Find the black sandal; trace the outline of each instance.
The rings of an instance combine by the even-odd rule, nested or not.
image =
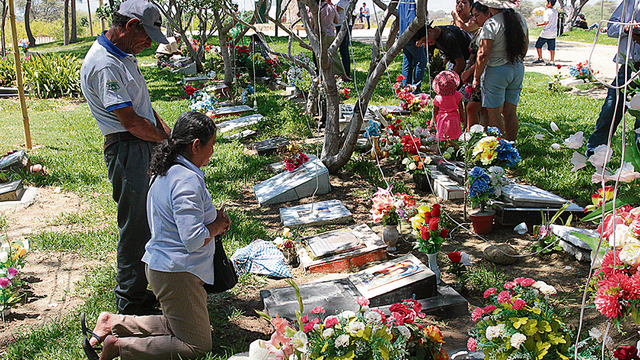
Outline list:
[[[81,312],[80,318],[82,333],[83,337],[82,344],[83,349],[89,360],[99,360],[99,357],[96,351],[101,351],[103,347],[92,347],[89,341],[90,337],[94,337],[98,340],[98,344],[101,344],[103,340],[96,334],[92,331],[87,328],[85,320],[85,314]]]

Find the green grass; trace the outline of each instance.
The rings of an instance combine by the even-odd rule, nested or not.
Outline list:
[[[585,31],[584,29],[575,28],[571,31],[565,32],[556,39],[562,41],[571,41],[592,44],[596,35],[596,30],[589,31]],[[598,40],[597,44],[602,45],[617,45],[617,38],[611,38],[605,33],[599,33]],[[537,28],[529,29],[529,36],[537,38],[540,34],[542,30],[542,26]]]

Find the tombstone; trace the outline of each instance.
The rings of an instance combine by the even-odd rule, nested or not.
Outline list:
[[[437,169],[454,181],[461,185],[464,185],[465,173],[464,167],[464,163],[458,162],[451,162],[444,159],[434,159]]]
[[[348,277],[335,280],[314,282],[299,286],[302,302],[306,309],[310,309],[316,306],[323,306],[326,312],[326,316],[338,314],[344,311],[356,311],[360,308],[355,302],[356,297],[363,296],[369,299],[371,308],[378,308],[388,313],[390,305],[415,297],[423,306],[423,312],[428,314],[441,313],[446,317],[468,315],[468,305],[465,299],[451,288],[446,286],[437,286],[435,274],[415,257],[410,254],[361,271]],[[290,287],[263,290],[259,293],[263,301],[265,312],[272,316],[278,315],[291,320],[295,319],[295,312],[299,307],[294,289]]]
[[[212,78],[208,76],[202,75],[198,75],[200,76],[186,77],[181,81],[186,84],[191,83],[197,84],[200,83],[204,83],[215,80],[215,78]]]
[[[300,205],[292,207],[280,209],[280,216],[283,226],[293,228],[303,226],[346,223],[353,220],[351,212],[344,206],[340,200],[329,200],[320,202]]]
[[[257,131],[253,130],[244,130],[240,132],[232,135],[228,135],[228,134],[223,135],[223,138],[229,140],[237,140],[248,139],[254,137],[257,133]]]
[[[25,190],[23,186],[23,179],[17,180],[0,184],[0,202],[9,201],[20,201]]]
[[[250,148],[257,151],[258,155],[263,156],[268,156],[286,147],[290,143],[287,138],[281,137],[273,138],[257,142],[251,144]]]
[[[7,155],[0,159],[0,170],[22,171],[26,171],[30,163],[30,161],[25,151],[23,150],[19,150],[11,153]]]
[[[322,272],[333,273],[345,271],[353,267],[361,266],[372,261],[383,260],[387,258],[386,250],[387,246],[375,232],[365,224],[358,224],[341,229],[327,232],[317,235],[304,238],[298,241],[300,245],[296,248],[300,261],[301,267],[312,273]]]
[[[578,233],[583,234],[598,239],[600,234],[593,230],[583,229],[559,225],[551,225],[551,230],[556,236],[561,237],[560,244],[564,251],[574,256],[578,261],[585,262],[590,262],[592,253],[595,251],[591,246],[573,234]],[[602,246],[607,246],[606,241]]]
[[[516,225],[525,222],[530,225],[541,224],[543,221],[541,214],[541,209],[546,213],[553,214],[558,211],[559,211],[562,205],[558,206],[557,205],[545,207],[518,207],[508,203],[495,200],[491,202],[492,207],[496,210],[496,222],[503,225]],[[575,216],[582,216],[584,213],[584,209],[576,204],[571,203],[567,209],[562,214],[559,218],[565,221],[572,212]]]
[[[227,106],[214,109],[213,113],[213,117],[233,116],[242,114],[246,112],[253,111],[253,108],[252,108],[247,105],[240,105],[236,106]]]
[[[217,124],[218,132],[220,133],[224,133],[228,132],[244,127],[255,124],[262,120],[263,116],[260,114],[254,114],[252,115],[245,116],[230,120]]]
[[[276,204],[284,202],[296,200],[316,194],[317,195],[328,193],[331,189],[328,170],[320,160],[316,158],[305,163],[292,172],[283,172],[265,181],[254,186],[253,188],[260,206]]]
[[[502,187],[502,196],[505,201],[517,207],[524,208],[536,208],[555,207],[560,208],[568,201],[560,197],[545,190],[530,185],[510,184]]]

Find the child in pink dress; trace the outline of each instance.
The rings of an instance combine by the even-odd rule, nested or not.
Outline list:
[[[433,88],[436,94],[433,101],[433,115],[431,125],[435,119],[437,134],[438,141],[453,140],[457,140],[462,133],[461,128],[461,116],[464,110],[461,101],[463,96],[457,89],[460,84],[460,79],[457,73],[453,71],[442,71],[433,79]]]

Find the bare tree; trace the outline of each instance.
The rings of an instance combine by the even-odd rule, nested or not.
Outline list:
[[[69,45],[69,4],[70,0],[64,0],[64,46]]]
[[[71,2],[71,26],[70,43],[75,43],[78,41],[77,36],[77,23],[76,0],[70,0]]]
[[[35,46],[35,39],[32,33],[30,24],[31,14],[31,4],[32,0],[26,0],[25,8],[24,13],[24,17],[25,29],[29,43],[31,46]]]
[[[580,13],[589,0],[559,0],[561,8],[566,14],[564,27],[564,31],[571,31],[574,23],[577,17]]]

